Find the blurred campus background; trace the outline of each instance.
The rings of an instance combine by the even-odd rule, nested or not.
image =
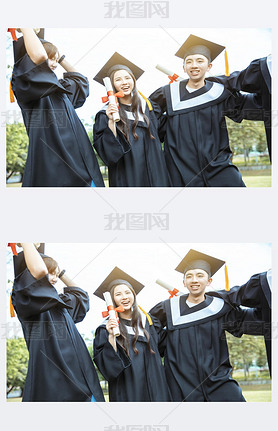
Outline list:
[[[66,269],[69,275],[76,280],[77,285],[81,287],[89,293],[91,308],[83,322],[78,323],[77,327],[84,339],[93,358],[93,334],[103,319],[101,313],[106,307],[104,302],[92,294],[116,265],[146,286],[138,296],[138,303],[147,311],[158,302],[167,299],[169,295],[166,290],[155,283],[158,278],[183,291],[182,275],[175,270],[176,266],[188,251],[192,248],[226,261],[229,275],[230,286],[240,285],[246,282],[253,274],[266,271],[271,267],[271,244],[265,243],[244,243],[240,244],[226,243],[173,243],[167,244],[162,242],[145,244],[137,243],[114,244],[68,243],[45,243],[45,253],[56,259],[61,267]],[[264,342],[263,337],[245,335],[241,338],[236,338],[227,333],[231,363],[233,367],[233,376],[239,383],[242,388],[246,400],[250,402],[266,402],[271,401],[271,382],[267,364]],[[20,401],[27,371],[28,355],[20,324],[17,317],[11,318],[9,312],[9,300],[14,278],[12,252],[7,248],[7,285],[6,289],[7,301],[7,324],[6,328],[7,350],[7,401]],[[225,279],[223,267],[214,275],[212,285],[209,290],[219,290],[224,288]],[[108,401],[107,383],[99,373],[100,380],[106,398]],[[58,292],[62,292],[63,284],[60,280],[56,286]]]
[[[49,28],[45,29],[45,38],[57,45],[61,54],[65,54],[68,60],[77,67],[79,71],[88,77],[90,84],[90,95],[83,107],[79,108],[77,112],[87,131],[92,145],[93,141],[92,133],[95,115],[102,106],[101,97],[105,95],[105,88],[92,79],[115,50],[145,70],[138,83],[138,88],[145,96],[149,96],[154,90],[168,83],[168,77],[154,68],[159,63],[183,77],[182,60],[174,55],[180,46],[191,33],[226,46],[229,58],[230,72],[244,69],[253,59],[266,56],[271,53],[271,29],[238,28],[185,28],[137,28],[127,29],[114,27],[96,29],[88,28],[61,29]],[[233,163],[237,165],[241,172],[245,183],[249,187],[271,187],[271,168],[268,155],[263,122],[245,120],[240,124],[235,123],[227,118],[227,123],[230,140],[230,145],[233,152]],[[9,95],[9,81],[12,73],[13,57],[11,36],[7,32],[7,44],[6,99],[7,109],[5,121],[7,134],[7,149],[6,153],[7,163],[7,173],[6,177],[8,187],[20,187],[28,149],[28,140],[22,120],[21,112],[16,102],[10,104]],[[224,52],[213,62],[212,75],[220,75],[224,73]],[[107,175],[107,169],[97,155],[106,186],[108,186]],[[58,67],[57,72],[58,78],[62,77],[62,68]]]

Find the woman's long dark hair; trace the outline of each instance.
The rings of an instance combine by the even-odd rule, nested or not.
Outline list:
[[[132,72],[128,67],[121,65],[116,65],[118,66],[113,66],[112,70],[110,74],[110,79],[113,87],[114,93],[116,90],[114,84],[114,76],[117,71],[122,70],[126,70],[130,74],[132,78],[134,83],[134,87],[131,94],[131,111],[134,117],[134,121],[133,121],[131,130],[135,140],[138,140],[138,136],[135,130],[137,126],[139,119],[138,111],[143,117],[145,122],[146,122],[147,126],[148,133],[152,140],[156,138],[151,134],[150,129],[150,123],[149,119],[142,110],[142,106],[138,91],[136,85],[136,81],[135,77]],[[117,125],[129,143],[129,124],[125,109],[124,108],[119,99],[119,108],[120,120]]]
[[[136,343],[139,336],[139,332],[138,327],[142,330],[147,340],[148,349],[152,354],[156,353],[151,349],[150,342],[150,336],[147,330],[143,326],[141,316],[138,307],[136,299],[136,294],[134,290],[130,284],[121,281],[120,285],[125,283],[132,292],[134,296],[134,301],[131,313],[131,326],[134,331],[134,336],[132,340],[132,348],[136,355],[139,353],[136,347]],[[119,312],[119,326],[121,335],[117,339],[121,345],[128,356],[130,357],[129,352],[129,335],[127,331],[126,326],[122,320]],[[117,306],[114,300],[114,290],[119,284],[114,284],[110,291],[111,297],[115,307]]]

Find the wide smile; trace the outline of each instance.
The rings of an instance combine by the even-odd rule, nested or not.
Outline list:
[[[130,301],[122,301],[121,304],[125,307],[130,305]]]

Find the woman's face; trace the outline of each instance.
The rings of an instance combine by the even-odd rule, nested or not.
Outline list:
[[[50,58],[48,58],[48,64],[50,68],[50,69],[54,71],[57,68],[59,56],[57,52],[54,57]]]
[[[118,306],[122,305],[126,311],[130,310],[132,306],[134,303],[134,296],[132,292],[128,286],[122,284],[115,287],[114,292],[114,299],[116,306]]]
[[[49,272],[48,274],[49,282],[54,285],[55,285],[58,280],[59,270],[58,266],[52,273]]]
[[[129,73],[128,71],[124,70],[117,70],[114,75],[113,82],[116,92],[121,91],[123,92],[125,96],[129,96],[131,93],[134,87],[134,82],[132,77]]]

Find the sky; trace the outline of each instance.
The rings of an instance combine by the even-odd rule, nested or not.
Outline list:
[[[191,248],[226,261],[229,275],[230,287],[243,284],[255,273],[264,272],[271,268],[271,244],[265,243],[169,243],[162,242],[158,243],[112,243],[108,244],[100,243],[45,243],[45,253],[57,260],[61,269],[66,269],[69,276],[75,280],[77,285],[89,293],[91,307],[83,322],[76,325],[82,335],[88,338],[92,338],[92,333],[103,321],[101,313],[106,309],[105,302],[92,294],[116,265],[146,286],[138,296],[138,302],[146,311],[159,302],[168,298],[168,292],[157,284],[155,280],[160,279],[178,289],[183,290],[182,274],[174,270],[181,260]],[[8,336],[22,336],[20,325],[17,318],[10,318],[8,305],[9,295],[7,295],[7,308]],[[213,282],[209,289],[219,290],[225,288],[224,266],[213,277]],[[7,254],[7,280],[13,280],[12,253],[8,247]],[[60,280],[55,286],[60,294],[63,290],[63,284]],[[11,290],[12,284],[8,283],[8,289]]]
[[[230,68],[230,72],[244,69],[254,59],[266,56],[272,52],[271,41],[271,30],[264,28],[167,28],[162,27],[152,28],[120,28],[116,27],[104,28],[45,28],[45,39],[50,41],[58,47],[61,55],[66,55],[67,60],[76,66],[79,72],[88,77],[90,85],[90,95],[84,105],[77,110],[79,117],[92,126],[92,118],[102,107],[101,97],[105,96],[105,88],[93,80],[94,77],[114,52],[118,52],[146,71],[138,81],[138,88],[145,96],[149,96],[154,90],[168,83],[168,77],[154,67],[158,64],[162,65],[183,77],[182,60],[174,55],[180,46],[190,34],[194,34],[227,47]],[[16,104],[9,104],[8,82],[7,82],[6,94],[8,117],[8,122],[21,121],[20,111]],[[224,74],[224,51],[213,63],[211,74],[215,75]],[[11,46],[11,37],[7,33],[7,64],[13,65],[13,56]],[[59,66],[56,71],[58,78],[62,77],[63,68]],[[8,69],[8,77],[12,70]]]

